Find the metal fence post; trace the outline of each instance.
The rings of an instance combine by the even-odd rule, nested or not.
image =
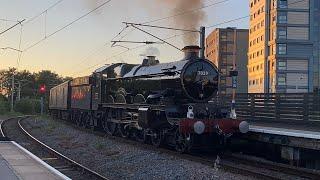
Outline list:
[[[249,94],[250,102],[251,117],[251,120],[255,120],[255,102],[254,95],[253,94]]]
[[[275,93],[275,120],[278,121],[280,120],[280,111],[279,111],[281,103],[280,104],[280,100],[281,96],[277,93],[276,95]]]
[[[309,119],[309,94],[304,94],[303,99],[303,119],[304,121],[308,121]]]

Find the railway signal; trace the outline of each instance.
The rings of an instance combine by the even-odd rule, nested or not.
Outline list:
[[[41,94],[45,94],[46,92],[46,85],[45,84],[41,84],[39,88],[40,95]],[[41,101],[40,99],[41,107],[41,115],[43,115],[44,109],[44,96],[41,96]]]
[[[46,85],[45,84],[41,84],[39,90],[40,93],[42,94],[46,93]]]

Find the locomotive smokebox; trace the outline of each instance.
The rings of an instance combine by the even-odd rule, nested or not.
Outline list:
[[[199,59],[199,53],[201,49],[199,46],[195,46],[196,45],[192,46],[187,46],[182,49],[182,50],[185,54],[185,60],[195,60]]]

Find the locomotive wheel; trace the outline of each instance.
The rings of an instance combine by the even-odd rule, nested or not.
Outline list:
[[[118,124],[118,129],[121,137],[126,138],[128,138],[130,136],[130,132],[129,128],[126,127],[126,124]]]
[[[106,132],[110,135],[114,136],[116,132],[117,128],[117,124],[109,121],[105,121]]]
[[[92,122],[94,117],[90,114],[87,114],[86,119],[85,117],[85,122],[84,123],[86,128],[88,128],[93,131],[94,131],[95,128],[94,123],[91,123],[91,120]]]
[[[176,151],[180,153],[186,153],[190,151],[191,147],[191,135],[189,134],[184,134],[180,133],[179,129],[177,129],[175,136],[176,143],[175,146]]]
[[[82,116],[84,115],[80,114],[78,116],[77,114],[75,118],[76,124],[77,126],[81,127],[82,125]]]
[[[85,128],[89,128],[90,126],[90,115],[86,113],[87,114],[84,114],[82,121],[82,127]]]
[[[144,130],[136,130],[135,134],[135,138],[138,142],[145,143],[146,143],[147,139],[146,131]]]
[[[152,145],[156,147],[160,147],[162,143],[163,139],[163,135],[162,135],[161,131],[157,130],[153,131],[152,130],[151,141]]]

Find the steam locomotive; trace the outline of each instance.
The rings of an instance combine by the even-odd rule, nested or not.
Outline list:
[[[213,100],[217,96],[219,83],[219,73],[216,66],[206,59],[199,57],[200,48],[196,46],[188,46],[183,49],[185,56],[182,60],[168,63],[161,63],[153,56],[149,56],[139,65],[123,63],[118,63],[104,66],[96,70],[91,76],[76,78],[55,87],[50,90],[49,108],[52,116],[74,122],[80,126],[88,128],[100,128],[110,135],[119,135],[123,137],[132,137],[141,142],[149,142],[156,146],[165,144],[173,146],[178,152],[186,152],[191,149],[210,145],[215,146],[224,145],[226,139],[235,134],[247,133],[249,128],[248,122],[230,118],[230,108],[221,105]]]

